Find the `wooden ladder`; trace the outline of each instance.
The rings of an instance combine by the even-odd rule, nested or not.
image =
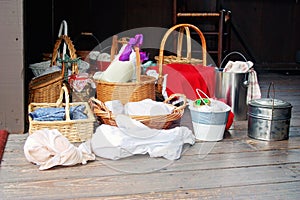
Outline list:
[[[215,63],[218,67],[220,65],[224,54],[230,49],[230,26],[231,12],[223,9],[218,12],[178,12],[177,7],[177,1],[173,0],[173,24],[185,23],[189,23],[194,25],[198,27],[203,33],[207,42],[207,50],[208,54],[212,57]],[[191,35],[196,34],[191,32]]]

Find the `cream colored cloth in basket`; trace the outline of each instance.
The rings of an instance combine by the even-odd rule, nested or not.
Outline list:
[[[99,80],[107,82],[115,82],[119,83],[126,82],[133,80],[135,69],[135,56],[131,56],[131,57],[129,61],[120,61],[119,58],[120,54],[124,51],[126,45],[123,45],[121,49],[114,59],[105,71],[101,72],[96,72],[93,77],[95,80]],[[135,55],[135,52],[132,53]]]
[[[51,130],[47,129],[43,129],[34,132],[33,134],[29,135],[25,142],[24,147],[24,152],[25,156],[28,161],[40,166],[38,170],[44,170],[60,165],[64,166],[68,166],[75,165],[79,163],[85,164],[91,160],[95,160],[95,155],[91,152],[91,148],[87,142],[81,144],[77,147],[70,143],[67,138],[62,135],[59,131],[55,129]]]

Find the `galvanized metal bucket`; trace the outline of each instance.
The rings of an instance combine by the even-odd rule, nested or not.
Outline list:
[[[241,120],[246,120],[247,118],[247,104],[246,100],[247,96],[248,82],[249,72],[245,73],[223,72],[223,68],[218,68],[217,70],[216,68],[216,77],[215,96],[217,99],[221,99],[228,105],[232,108],[232,112],[234,113],[234,120],[238,121]],[[227,59],[227,57],[233,54],[236,54],[240,55],[247,63],[247,59],[240,53],[235,51],[230,53],[223,59],[223,60],[220,65],[220,67],[222,67],[223,62]]]
[[[270,141],[285,140],[289,138],[289,132],[291,115],[292,105],[288,102],[281,100],[269,97],[270,86],[267,98],[263,98],[259,99],[251,100],[248,105],[248,136],[255,139],[262,140]]]

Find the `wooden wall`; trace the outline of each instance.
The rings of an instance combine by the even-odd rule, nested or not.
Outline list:
[[[25,0],[24,6],[25,20],[25,52],[26,64],[40,61],[42,52],[51,52],[58,32],[60,22],[64,19],[67,20],[69,27],[69,35],[74,39],[79,36],[82,31],[93,32],[98,39],[102,41],[113,35],[129,29],[141,27],[159,27],[168,28],[172,26],[172,8],[173,0],[118,0],[106,1],[88,0],[80,0],[75,2],[70,0],[54,1],[56,0],[33,1]],[[298,69],[300,65],[295,62],[295,53],[300,50],[300,41],[299,37],[300,29],[300,5],[294,0],[224,0],[204,1],[178,0],[178,2],[186,5],[195,11],[199,9],[200,11],[218,9],[224,8],[232,12],[231,50],[238,50],[244,52],[248,58],[254,61],[260,67],[266,69],[285,69],[287,68]]]
[[[24,61],[23,51],[24,47],[23,28],[23,1],[21,0],[12,1],[8,0],[2,0],[0,3],[0,25],[1,29],[0,48],[0,57],[1,61],[0,68],[0,97],[1,95],[0,104],[0,130],[5,130],[10,133],[24,133],[24,119],[26,116],[24,110],[25,106],[24,101],[24,66],[23,59]]]
[[[256,64],[261,68],[278,70],[295,69],[299,69],[300,65],[295,62],[295,58],[296,52],[300,50],[300,2],[293,0],[263,0],[242,0],[236,1],[228,0],[224,0],[222,6],[224,8],[232,11],[232,49],[240,49],[246,52],[250,58],[254,59]]]

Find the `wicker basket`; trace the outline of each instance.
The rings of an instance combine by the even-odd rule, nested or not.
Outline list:
[[[159,59],[162,58],[163,65],[164,64],[174,63],[195,64],[206,64],[206,41],[203,34],[202,33],[198,28],[192,25],[188,24],[178,24],[180,25],[176,25],[167,31],[164,36],[161,43],[160,49],[162,49],[159,56],[155,56],[155,58],[159,63]],[[203,59],[192,58],[191,40],[191,36],[190,32],[189,27],[194,28],[200,37],[202,45],[202,51]],[[167,40],[167,39],[173,31],[177,29],[177,28],[181,28],[179,30],[177,41],[177,50],[176,55],[172,55],[168,56],[163,55],[164,47]],[[186,57],[182,57],[182,47],[184,31],[185,31],[187,40],[187,53]]]
[[[95,80],[97,85],[96,90],[97,99],[103,102],[114,100],[120,100],[124,104],[128,102],[133,102],[138,101],[149,98],[155,101],[155,83],[156,79],[153,77],[145,75],[141,75],[140,60],[139,53],[139,49],[135,48],[137,57],[136,66],[137,66],[136,73],[137,78],[135,82],[128,82],[124,83],[118,82],[108,82],[99,80]]]
[[[186,106],[187,100],[184,94],[174,94],[164,101],[165,104],[174,108],[172,113],[171,113],[167,115],[147,116],[130,116],[131,118],[136,120],[151,128],[160,129],[167,129],[177,122],[179,122],[184,113],[184,110]],[[89,103],[94,114],[97,118],[97,119],[100,124],[107,124],[113,126],[117,126],[115,119],[117,117],[112,114],[112,113],[105,105],[103,102],[95,98],[90,98]],[[168,102],[174,99],[181,98],[179,97],[183,98],[183,104],[177,107],[169,103]]]
[[[30,64],[29,67],[32,71],[33,73],[36,77],[42,75],[49,66],[51,66],[51,60],[52,54],[50,53],[43,53],[43,59],[44,61],[38,63]],[[67,22],[64,20],[63,20],[60,25],[60,28],[58,34],[58,38],[62,35],[68,35],[68,29]],[[65,43],[63,45],[63,50],[62,55],[65,55],[66,53],[66,49],[67,47]],[[58,56],[60,56],[60,54],[58,51]]]
[[[52,103],[56,102],[59,97],[60,92],[64,79],[65,68],[63,62],[62,69],[63,70],[36,77],[34,78],[30,81],[29,86],[29,103],[33,102],[37,103],[46,102]],[[70,57],[72,59],[76,59],[77,57],[75,53],[75,49],[73,44],[69,37],[65,35],[63,35],[57,39],[55,46],[54,45],[53,56],[51,62],[51,66],[56,65],[56,61],[58,54],[58,50],[63,39],[65,42],[68,46]],[[77,63],[73,63],[71,68],[78,72]]]
[[[66,120],[62,121],[39,121],[33,120],[29,115],[29,134],[33,134],[36,130],[47,129],[56,129],[63,135],[71,142],[83,142],[91,138],[94,131],[94,125],[95,119],[94,115],[87,102],[83,102],[69,103],[69,96],[67,87],[64,85],[61,89],[59,98],[58,98],[56,103],[30,103],[28,109],[29,113],[34,111],[39,108],[61,107],[65,107],[66,115]],[[88,119],[72,120],[70,118],[70,106],[77,106],[80,105],[85,105],[85,114],[87,114]],[[64,97],[66,103],[62,103]]]
[[[163,75],[162,70],[163,72],[163,64],[172,63],[198,64],[203,64],[201,65],[206,66],[206,41],[204,36],[202,32],[195,26],[191,24],[177,24],[169,29],[164,35],[160,45],[159,56],[155,58],[158,60],[158,71],[159,75],[158,80],[156,86],[156,95],[161,95],[162,91]],[[170,34],[180,27],[179,32],[177,46],[177,56],[164,56],[164,50],[165,44]],[[202,59],[203,60],[199,59],[192,58],[191,47],[191,39],[189,27],[195,30],[199,36],[201,41],[202,47]],[[184,30],[186,32],[187,40],[187,57],[182,57],[181,53],[182,47],[182,42],[183,34]],[[162,97],[158,97],[156,98],[160,98]]]

